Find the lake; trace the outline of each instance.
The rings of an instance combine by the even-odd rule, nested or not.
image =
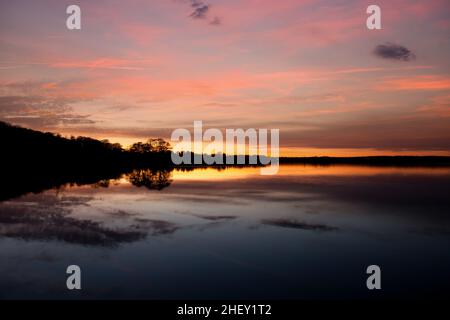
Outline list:
[[[300,299],[396,297],[438,297],[447,295],[450,288],[450,168],[419,168],[340,166],[282,165],[276,176],[261,176],[258,168],[203,169],[163,171],[139,170],[112,180],[101,180],[94,184],[60,186],[38,193],[29,193],[0,202],[0,298],[7,299],[241,299]],[[74,264],[80,266],[82,274],[82,290],[69,291],[66,287],[66,267]],[[381,267],[381,290],[369,291],[366,286],[366,267],[373,264]]]

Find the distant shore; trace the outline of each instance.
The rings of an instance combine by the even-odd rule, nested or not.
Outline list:
[[[179,154],[185,153],[191,164],[176,165],[171,160],[173,154],[169,143],[160,138],[152,138],[145,142],[138,142],[125,149],[119,144],[111,143],[107,140],[99,140],[87,137],[74,137],[66,138],[54,133],[36,131],[16,126],[0,121],[0,142],[3,151],[0,161],[3,170],[16,174],[24,171],[35,174],[36,169],[42,172],[49,171],[66,174],[74,172],[78,174],[90,171],[111,171],[130,170],[138,168],[163,168],[234,167],[261,166],[269,162],[266,156],[247,155],[242,157],[234,155],[218,154],[214,156],[221,160],[222,164],[206,164],[201,160],[197,164],[194,159],[204,159],[203,155],[195,154],[188,151]],[[324,156],[316,157],[279,157],[279,164],[341,165],[396,166],[445,167],[450,167],[450,156],[394,156],[331,157]],[[243,163],[239,163],[238,158],[241,158]],[[20,170],[10,170],[13,168],[20,168]]]
[[[325,165],[335,165],[339,164],[352,165],[385,166],[419,166],[432,167],[436,166],[441,167],[450,167],[450,156],[372,156],[350,157],[331,157],[324,156],[320,157],[280,157],[280,164],[302,164]]]

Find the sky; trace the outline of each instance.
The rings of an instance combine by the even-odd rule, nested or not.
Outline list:
[[[413,1],[409,0],[372,1],[328,0],[91,0],[87,1],[63,0],[0,0],[0,120],[39,130],[57,132],[65,136],[82,135],[121,143],[125,146],[154,137],[170,138],[171,132],[178,128],[192,129],[194,120],[202,120],[205,128],[280,129],[281,156],[338,156],[411,154],[450,155],[450,2],[446,0]],[[81,30],[67,30],[66,7],[75,3],[81,7]],[[380,5],[382,30],[368,30],[366,8],[372,4]]]

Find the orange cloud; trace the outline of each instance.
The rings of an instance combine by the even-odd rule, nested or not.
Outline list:
[[[76,68],[99,69],[110,69],[133,70],[141,70],[156,63],[155,59],[129,59],[107,58],[96,58],[98,59],[75,61],[68,61],[51,63],[50,66],[57,68]]]
[[[432,98],[430,103],[422,106],[417,109],[419,110],[417,111],[426,113],[428,115],[435,115],[443,117],[450,117],[450,94],[446,94],[448,95],[439,96]]]
[[[389,79],[377,86],[377,89],[382,90],[445,90],[450,89],[450,78],[441,76],[431,75],[425,75],[421,76],[418,76],[406,78]]]

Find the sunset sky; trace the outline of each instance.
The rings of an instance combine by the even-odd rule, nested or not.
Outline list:
[[[0,120],[40,130],[58,132],[64,135],[85,135],[127,145],[153,137],[169,138],[174,128],[192,129],[193,120],[202,120],[205,127],[224,128],[279,128],[282,155],[334,155],[345,156],[387,154],[450,154],[450,2],[446,0],[413,1],[287,0],[94,0],[84,1],[0,0]],[[82,30],[66,29],[66,6],[78,3],[82,12]],[[369,4],[378,4],[382,11],[382,30],[368,30],[366,9]]]

